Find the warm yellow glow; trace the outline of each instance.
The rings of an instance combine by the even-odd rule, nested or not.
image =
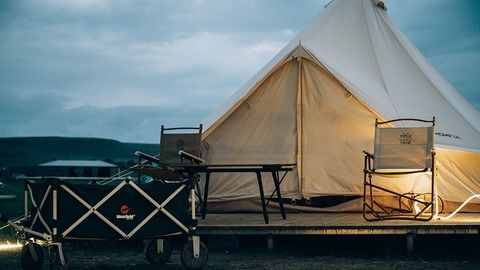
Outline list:
[[[10,250],[21,249],[22,245],[23,246],[22,244],[17,242],[18,243],[11,243],[8,241],[5,243],[0,243],[0,251],[6,250]]]
[[[447,220],[453,217],[454,216],[465,206],[472,200],[476,198],[476,199],[480,199],[480,194],[474,194],[470,197],[460,206],[453,212],[448,216],[446,217],[438,217],[439,220]]]

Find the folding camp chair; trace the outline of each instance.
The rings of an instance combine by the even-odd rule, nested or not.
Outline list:
[[[190,164],[197,164],[203,162],[201,159],[201,154],[200,147],[201,143],[202,125],[198,127],[187,127],[165,128],[162,124],[161,128],[160,147],[160,153],[159,160],[160,164],[164,164],[172,167],[176,167],[186,165],[186,160],[190,161]],[[186,132],[179,133],[184,130],[197,131],[197,132],[184,133]]]
[[[163,167],[174,169],[187,165],[197,165],[205,161],[201,157],[201,148],[200,150],[201,140],[202,126],[200,123],[199,127],[185,127],[165,128],[162,124],[161,128],[160,143],[160,152],[159,156],[154,156],[138,151],[134,153],[139,157],[138,164],[138,168],[144,173],[148,175],[152,173],[149,172],[149,166],[145,164],[146,162],[150,163],[154,163]],[[171,180],[179,177],[175,175],[171,176],[162,174],[151,175],[157,180]],[[194,131],[196,132],[178,132],[186,130]]]
[[[139,157],[138,164],[138,169],[139,173],[138,178],[138,182],[140,182],[141,175],[147,175],[152,177],[156,180],[165,181],[174,181],[179,178],[177,173],[171,173],[175,169],[181,168],[186,165],[197,165],[205,161],[201,157],[201,142],[202,126],[200,123],[199,127],[181,127],[167,128],[162,125],[161,127],[160,144],[160,155],[156,157],[138,151],[134,153]],[[202,199],[201,191],[200,191],[198,175],[184,176],[190,178],[196,178],[195,184],[195,188],[199,204],[197,208],[201,206]],[[145,164],[145,160],[170,169],[172,170],[159,170]],[[192,132],[185,132],[187,131],[194,131]]]
[[[364,176],[363,215],[366,220],[404,219],[429,221],[434,216],[435,194],[435,176],[434,169],[435,163],[434,136],[435,116],[431,121],[427,120],[404,118],[381,122],[375,121],[375,133],[374,154],[363,151],[365,155],[364,164]],[[387,179],[394,175],[398,176],[418,173],[431,173],[431,191],[427,193],[417,193],[413,192],[405,193],[387,188],[374,181],[374,176],[383,176],[387,178],[381,181],[402,181],[403,177]],[[392,195],[398,197],[398,207],[387,207],[380,202],[380,195]],[[406,127],[391,127],[390,123],[395,122],[413,122],[417,125]]]

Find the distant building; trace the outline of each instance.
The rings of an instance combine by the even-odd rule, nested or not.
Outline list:
[[[35,171],[35,176],[46,176],[69,177],[89,178],[90,177],[101,177],[99,178],[109,177],[118,171],[118,166],[114,164],[103,161],[97,160],[56,160],[37,165]]]

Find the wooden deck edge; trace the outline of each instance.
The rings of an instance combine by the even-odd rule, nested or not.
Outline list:
[[[408,234],[429,235],[479,235],[479,228],[461,228],[457,227],[451,228],[440,227],[426,228],[421,227],[413,228],[271,228],[267,227],[259,228],[250,227],[236,228],[206,227],[199,227],[197,231],[199,235],[404,235]]]

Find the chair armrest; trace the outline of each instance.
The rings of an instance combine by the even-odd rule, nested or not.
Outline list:
[[[146,160],[157,163],[158,164],[160,163],[159,159],[151,155],[144,153],[140,151],[136,151],[134,154],[139,157]]]
[[[373,154],[370,153],[365,150],[361,151],[368,157],[374,159],[375,158]]]
[[[182,150],[181,149],[178,153],[180,157],[184,158],[191,161],[192,162],[196,163],[194,164],[199,164],[205,162],[203,159],[190,153],[186,152]]]

